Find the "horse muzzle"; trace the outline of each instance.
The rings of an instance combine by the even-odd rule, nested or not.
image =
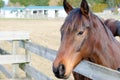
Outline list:
[[[64,65],[62,64],[60,64],[56,69],[53,65],[53,71],[54,75],[58,78],[65,79],[69,77],[65,76],[65,72],[66,70]]]

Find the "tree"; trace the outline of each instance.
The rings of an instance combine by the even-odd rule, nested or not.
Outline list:
[[[119,5],[120,4],[120,0],[106,0],[106,2],[109,6],[110,7],[115,7]]]
[[[116,6],[120,5],[120,0],[115,0],[115,4]]]
[[[47,6],[49,2],[49,0],[33,0],[34,4],[37,6]]]
[[[81,0],[67,0],[70,4],[74,5],[74,7],[79,7]],[[106,0],[87,0],[90,4],[97,3],[106,3]],[[58,3],[58,5],[63,5],[63,0],[60,0]]]
[[[69,3],[75,7],[79,7],[81,0],[67,0]],[[60,0],[58,3],[58,5],[62,6],[63,4],[63,0]]]
[[[14,3],[14,4],[18,2],[19,3],[21,4],[19,5],[26,6],[31,5],[40,6],[44,6],[42,5],[47,6],[49,1],[50,0],[10,0],[10,2]]]
[[[2,0],[0,0],[0,8],[4,6],[4,1]]]

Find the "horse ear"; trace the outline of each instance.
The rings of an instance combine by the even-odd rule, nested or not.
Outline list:
[[[86,0],[82,0],[81,4],[80,9],[82,13],[82,14],[87,16],[89,13],[89,6]]]
[[[74,8],[65,0],[63,2],[64,9],[66,12],[67,14]]]

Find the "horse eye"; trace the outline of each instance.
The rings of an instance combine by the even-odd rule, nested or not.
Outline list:
[[[83,33],[83,31],[81,31],[77,34],[80,35],[84,34]]]

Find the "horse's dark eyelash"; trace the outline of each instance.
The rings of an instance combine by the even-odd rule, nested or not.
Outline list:
[[[82,35],[83,33],[83,31],[79,31],[77,35]]]

